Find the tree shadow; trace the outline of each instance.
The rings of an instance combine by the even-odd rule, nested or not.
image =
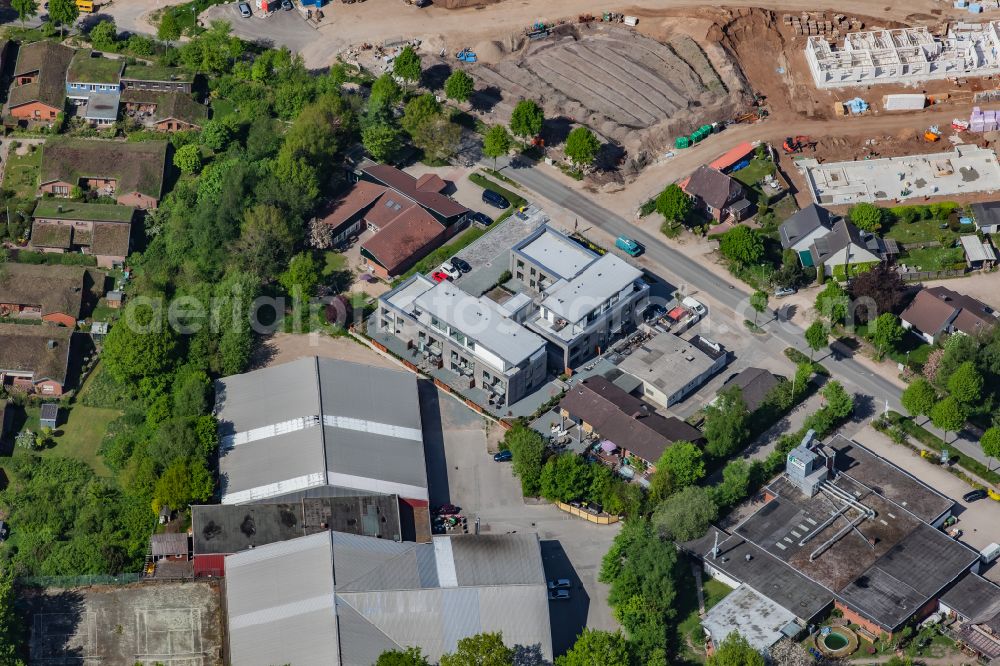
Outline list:
[[[601,146],[594,162],[594,166],[599,169],[605,171],[611,171],[618,170],[624,162],[628,152],[621,146],[613,143],[606,143]]]
[[[867,420],[875,416],[879,408],[875,403],[875,399],[871,396],[860,394],[854,394],[854,408],[852,416],[853,420],[858,421],[862,421]]]
[[[554,118],[546,118],[543,123],[541,134],[548,146],[558,145],[565,142],[572,127],[573,122],[568,118],[563,116],[559,116]]]
[[[777,309],[777,317],[778,321],[790,321],[795,315],[798,309],[796,305],[792,304],[786,304]]]
[[[437,63],[422,71],[420,83],[424,88],[435,91],[443,89],[445,82],[452,72],[451,66],[444,63]]]
[[[561,544],[558,540],[544,540],[540,542],[544,569],[548,581],[563,578],[570,580],[570,599],[561,601],[549,601],[549,609],[553,654],[561,654],[571,648],[577,637],[585,629],[589,613],[590,599],[576,571]]]
[[[45,663],[84,664],[84,657],[93,656],[87,653],[96,650],[97,646],[72,644],[76,641],[87,641],[88,631],[80,627],[85,612],[85,599],[81,593],[71,590],[66,590],[55,593],[45,593],[40,590],[27,590],[21,596],[26,612],[21,616],[26,618],[26,625],[31,627],[29,646],[29,663]]]
[[[114,17],[108,14],[102,13],[94,13],[92,14],[84,15],[77,21],[77,25],[80,29],[82,33],[87,34],[102,21],[107,21],[114,22]],[[127,35],[120,38],[127,38]]]
[[[526,645],[522,645],[518,644],[513,646],[513,653],[512,666],[548,666],[550,663],[543,656],[540,644]]]
[[[474,91],[469,100],[473,109],[479,112],[487,113],[493,110],[502,100],[502,92],[497,86],[489,86]]]

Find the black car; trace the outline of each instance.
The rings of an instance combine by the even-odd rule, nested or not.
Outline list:
[[[475,212],[470,215],[470,218],[473,222],[487,227],[493,224],[493,219],[486,215],[479,212]]]
[[[472,267],[469,263],[464,260],[457,257],[452,257],[450,260],[451,265],[457,269],[462,273],[466,273],[470,272]]]
[[[282,0],[281,5],[282,9],[286,11],[290,11],[294,8],[290,0]]]
[[[984,499],[989,496],[988,495],[987,491],[982,489],[977,489],[967,493],[962,497],[963,501],[969,503]]]
[[[483,192],[482,199],[484,202],[502,210],[507,209],[510,205],[509,201],[501,195],[491,190],[485,189]]]
[[[500,451],[493,456],[494,462],[508,462],[512,460],[513,456],[510,450],[505,449]]]

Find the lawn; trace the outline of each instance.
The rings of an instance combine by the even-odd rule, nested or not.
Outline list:
[[[746,168],[735,171],[731,171],[729,175],[749,187],[754,187],[767,175],[774,173],[775,167],[773,163],[769,160],[761,160],[754,157]]]
[[[677,623],[675,627],[676,634],[672,638],[677,646],[679,659],[676,664],[699,664],[704,662],[704,656],[691,647],[693,643],[697,648],[703,647],[705,640],[700,618],[694,577],[685,573],[678,587],[678,595],[674,605],[677,611]],[[711,609],[733,590],[721,582],[703,575],[702,580],[706,611]]]
[[[779,224],[785,221],[799,210],[794,197],[789,194],[783,197],[772,205],[770,209],[774,212],[775,217]]]
[[[38,146],[31,146],[35,150],[30,150],[24,155],[17,155],[15,148],[10,151],[4,177],[3,188],[7,190],[13,190],[18,199],[33,199],[37,191],[41,161],[42,149]]]
[[[950,269],[957,264],[964,264],[964,250],[960,247],[931,247],[921,249],[917,248],[906,250],[904,256],[898,261],[918,270],[933,271]]]
[[[346,256],[339,252],[335,251],[327,251],[324,255],[324,264],[321,270],[321,274],[324,278],[329,277],[339,272],[348,270],[348,261]]]
[[[68,409],[61,409],[59,425],[53,433],[53,445],[36,452],[40,455],[57,455],[81,460],[91,466],[99,476],[110,477],[112,474],[98,454],[99,449],[109,424],[121,414],[118,410],[89,407],[80,404],[76,404]],[[40,432],[39,419],[40,407],[32,406],[25,409],[26,419],[22,427],[29,429],[36,433]],[[14,455],[27,453],[27,449],[15,448]]]
[[[940,241],[946,238],[950,240],[957,239],[960,234],[951,230],[945,222],[933,219],[923,219],[912,222],[896,222],[884,233],[885,237],[893,239],[902,244],[921,243]]]
[[[218,119],[224,118],[235,113],[235,105],[228,100],[216,98],[211,102],[212,117]]]

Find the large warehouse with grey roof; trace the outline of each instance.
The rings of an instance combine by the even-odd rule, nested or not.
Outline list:
[[[227,561],[226,607],[228,615],[231,662],[243,666],[265,666],[288,663],[298,666],[370,666],[384,651],[416,646],[434,663],[446,652],[454,651],[460,639],[484,632],[502,632],[505,643],[535,649],[546,662],[553,658],[547,592],[538,537],[532,534],[436,536],[430,544],[403,543],[335,532],[323,532],[234,554]]]
[[[265,500],[367,494],[392,494],[422,503],[428,499],[423,440],[416,377],[410,373],[330,359],[310,357],[216,381],[216,413],[220,426],[220,476],[222,504],[237,504]]]

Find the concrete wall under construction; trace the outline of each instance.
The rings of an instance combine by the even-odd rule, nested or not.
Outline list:
[[[918,83],[922,81],[960,76],[988,76],[1000,73],[1000,22],[992,21],[983,23],[957,23],[944,38],[934,37],[923,27],[849,33],[841,47],[832,46],[824,37],[814,36],[807,38],[806,58],[817,87],[827,89],[886,83]]]

